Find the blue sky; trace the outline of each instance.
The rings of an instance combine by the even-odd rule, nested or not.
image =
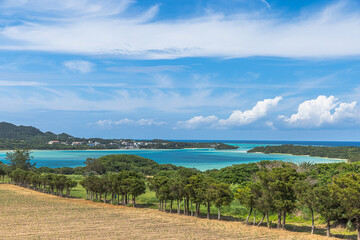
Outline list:
[[[360,86],[360,5],[357,1],[243,0],[171,0],[143,1],[121,0],[62,0],[0,0],[0,120],[25,125],[33,125],[44,131],[62,132],[85,137],[128,138],[274,140],[336,140],[353,141],[360,140],[360,114],[359,110]]]

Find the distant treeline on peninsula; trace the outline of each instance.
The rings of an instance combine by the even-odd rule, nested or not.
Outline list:
[[[0,122],[0,149],[4,150],[23,149],[57,150],[75,150],[98,149],[173,149],[196,148],[212,148],[220,150],[235,149],[238,147],[222,143],[190,142],[186,142],[170,141],[158,139],[150,140],[118,139],[86,138],[82,138],[74,137],[66,133],[57,134],[50,132],[43,132],[36,128],[31,126],[17,126],[13,124],[5,122]]]
[[[283,145],[279,146],[259,146],[252,149],[247,152],[252,153],[258,152],[268,154],[273,154],[278,153],[283,154],[302,155],[306,155],[314,157],[324,157],[331,158],[346,159],[350,162],[355,162],[360,161],[360,147],[348,146],[331,147],[317,146],[311,146],[289,145]]]

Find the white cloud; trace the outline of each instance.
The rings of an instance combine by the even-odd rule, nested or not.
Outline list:
[[[158,111],[170,113],[178,112],[192,112],[199,108],[211,106],[213,108],[226,106],[230,108],[235,108],[239,99],[238,91],[226,91],[221,94],[216,93],[215,89],[193,89],[187,92],[180,92],[176,89],[166,89],[154,87],[138,87],[136,86],[124,87],[116,85],[96,85],[99,86],[108,86],[110,89],[105,92],[100,89],[94,88],[90,86],[85,88],[81,85],[68,88],[53,86],[40,86],[34,91],[26,91],[21,88],[0,87],[0,102],[8,103],[0,105],[0,111],[19,112],[37,110],[90,111],[114,111],[126,113],[144,110]],[[92,89],[91,95],[87,90]]]
[[[95,123],[95,124],[104,127],[102,126],[121,125],[126,125],[145,126],[162,126],[167,125],[167,123],[162,121],[156,121],[152,119],[144,119],[136,120],[125,118],[117,121],[107,120],[100,120]]]
[[[247,110],[243,112],[239,110],[237,110],[233,111],[233,112],[228,119],[220,119],[218,123],[218,125],[223,127],[240,126],[249,124],[254,122],[263,117],[267,114],[270,109],[278,105],[279,101],[282,100],[282,96],[278,96],[273,99],[265,99],[261,101],[256,102],[258,103],[250,110]]]
[[[122,14],[133,1],[120,1],[120,7],[117,9],[117,1],[92,1],[88,0],[76,1],[67,0],[58,7],[60,1],[30,0],[15,8],[25,15],[28,8],[33,9],[40,6],[40,13],[48,9],[52,11],[59,11],[60,15],[69,12],[83,16],[69,21],[45,16],[47,20],[37,21],[29,19],[23,24],[8,25],[0,29],[0,49],[7,50],[34,50],[86,54],[112,54],[145,59],[166,59],[186,57],[202,57],[206,56],[225,57],[271,56],[296,58],[305,57],[309,58],[355,56],[360,55],[360,31],[353,31],[360,28],[360,15],[357,10],[350,11],[341,4],[330,5],[319,11],[308,11],[306,15],[296,16],[290,20],[274,14],[267,16],[257,13],[248,13],[226,16],[222,14],[213,13],[195,18],[157,21],[153,18],[158,10],[158,6],[153,6],[149,10],[129,19],[129,14]]]
[[[0,80],[0,86],[3,87],[35,87],[47,85],[45,83],[32,81],[12,81]]]
[[[110,125],[112,125],[112,121],[110,120],[100,120],[96,122],[95,125],[102,126],[102,127]]]
[[[130,66],[118,67],[114,67],[108,68],[108,70],[116,72],[133,73],[142,73],[151,74],[165,72],[180,72],[189,67],[185,66],[186,65],[158,65],[156,66]]]
[[[218,118],[217,117],[213,115],[214,116],[206,116],[208,117],[200,116],[196,116],[190,119],[185,121],[181,121],[177,122],[175,129],[180,128],[195,129],[201,127],[209,127],[214,125],[218,120]]]
[[[78,60],[73,60],[71,61],[67,61],[63,63],[67,68],[73,71],[76,71],[82,73],[87,73],[92,71],[94,66],[94,64],[90,62],[86,61]]]
[[[222,128],[237,127],[247,125],[252,123],[266,116],[269,111],[273,108],[277,106],[282,97],[278,96],[273,99],[265,99],[261,101],[258,101],[256,105],[252,109],[244,111],[236,110],[231,114],[229,118],[225,119],[219,119],[215,115],[206,117],[202,116],[198,116],[194,117],[189,120],[185,121],[178,121],[176,128],[188,128],[193,129],[203,127],[215,127]]]
[[[62,1],[54,0],[4,0],[0,2],[0,7],[4,10],[15,12],[27,11],[27,12],[32,18],[36,17],[41,18],[38,14],[47,14],[53,17],[59,18],[64,17],[68,18],[69,16],[78,18],[81,17],[97,17],[112,16],[120,13],[127,9],[134,0],[104,0],[100,1],[94,0],[60,0]]]
[[[266,5],[268,9],[271,9],[271,5],[265,0],[262,0],[260,1]]]
[[[329,96],[329,97],[321,95],[314,99],[305,101],[299,105],[297,113],[293,114],[289,117],[284,116],[280,114],[279,118],[286,122],[289,126],[296,127],[319,127],[324,125],[331,124],[339,123],[344,120],[354,120],[359,119],[359,113],[355,108],[357,103],[356,101],[349,103],[338,102],[338,99],[333,96]]]
[[[268,121],[264,124],[267,124],[265,125],[271,128],[271,129],[276,130],[276,127],[275,127],[273,122],[272,121]]]

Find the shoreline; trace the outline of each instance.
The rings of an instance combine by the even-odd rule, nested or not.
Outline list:
[[[315,158],[319,158],[333,160],[343,161],[348,162],[348,159],[335,158],[325,157],[314,156],[306,155],[297,155],[286,153],[271,153],[255,152],[250,152],[250,154],[252,153],[265,154],[278,155],[282,155],[297,156],[303,156]],[[249,153],[248,151],[247,153]]]
[[[182,148],[164,149],[159,149],[153,148],[145,149],[147,148],[142,148],[140,149],[27,149],[30,151],[128,151],[147,150],[163,150],[161,151],[168,150],[207,150],[211,149],[215,150],[217,149],[211,148]],[[5,152],[14,151],[15,149],[10,150],[10,149],[6,150],[0,150],[0,152]],[[235,150],[233,149],[227,149],[230,150]],[[221,150],[216,150],[219,151]]]

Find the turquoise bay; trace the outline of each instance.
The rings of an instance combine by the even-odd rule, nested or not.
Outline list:
[[[218,169],[235,164],[256,162],[264,160],[279,160],[297,163],[302,162],[327,163],[338,162],[342,160],[321,158],[305,156],[282,155],[274,154],[248,153],[246,151],[256,146],[272,145],[270,144],[239,144],[237,143],[232,145],[240,146],[238,150],[233,150],[194,149],[166,150],[83,150],[79,151],[75,150],[66,151],[50,150],[33,150],[31,155],[35,158],[31,162],[35,162],[37,167],[47,166],[52,168],[61,167],[69,167],[84,166],[85,158],[95,158],[111,154],[134,154],[151,159],[161,164],[165,164],[169,163],[174,165],[200,169],[201,170],[214,169]],[[0,161],[6,162],[5,157],[6,152],[2,151],[0,154]]]

